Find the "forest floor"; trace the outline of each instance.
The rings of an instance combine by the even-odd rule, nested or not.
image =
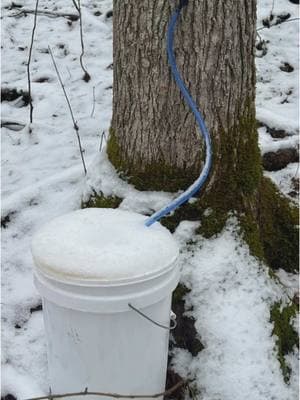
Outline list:
[[[72,1],[54,0],[40,0],[39,10],[44,11],[38,16],[32,55],[31,68],[33,111],[33,123],[29,124],[26,64],[28,59],[34,17],[31,11],[35,8],[34,0],[20,0],[16,2],[2,0],[2,111],[1,115],[2,141],[2,396],[13,396],[19,400],[48,393],[46,350],[40,297],[33,284],[32,273],[33,263],[30,248],[32,236],[38,228],[55,217],[78,208],[93,190],[100,190],[107,196],[114,195],[123,199],[120,208],[148,214],[166,204],[173,194],[160,192],[139,192],[119,178],[106,157],[105,146],[112,110],[112,0],[82,1],[82,11],[85,51],[83,62],[92,79],[85,83],[79,60],[81,51],[79,22]],[[198,223],[182,221],[174,235],[181,247],[182,281],[190,290],[186,297],[189,314],[194,317],[196,329],[204,349],[194,357],[185,349],[174,349],[172,365],[177,373],[196,382],[199,400],[293,400],[298,398],[298,356],[296,347],[282,358],[289,371],[289,378],[284,379],[278,356],[278,339],[273,333],[274,326],[269,312],[276,302],[283,308],[298,291],[298,276],[279,270],[277,274],[279,280],[270,277],[267,267],[251,256],[247,247],[239,237],[237,223],[233,216],[220,236],[207,240],[194,234]],[[258,0],[257,70],[257,119],[259,123],[259,138],[265,172],[292,201],[298,200],[298,153],[299,105],[298,22],[291,19],[298,18],[299,6],[288,0]],[[76,136],[66,102],[50,57],[48,45],[52,51],[70,100],[81,138],[88,174],[84,175]],[[297,318],[290,318],[291,330],[298,330]],[[72,14],[76,17],[45,14],[44,12]]]

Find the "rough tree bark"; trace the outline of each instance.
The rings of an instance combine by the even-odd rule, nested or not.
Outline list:
[[[256,0],[239,1],[233,0],[190,0],[187,7],[183,9],[176,32],[175,43],[176,57],[180,71],[188,88],[203,114],[213,139],[214,153],[214,166],[210,178],[197,203],[183,207],[172,217],[164,222],[172,229],[181,218],[201,219],[201,233],[207,236],[217,233],[223,228],[230,212],[235,212],[239,217],[243,234],[253,253],[265,260],[274,268],[282,267],[290,271],[298,267],[297,257],[298,253],[296,223],[296,212],[268,180],[263,177],[257,134],[255,115],[255,74],[254,51],[256,31]],[[171,76],[166,57],[166,31],[169,18],[176,5],[176,1],[156,0],[122,1],[114,0],[114,56],[113,117],[107,149],[109,158],[119,172],[139,189],[174,191],[185,188],[198,176],[203,163],[204,149],[194,117],[186,105]]]
[[[131,1],[123,2],[115,1],[114,8],[114,110],[112,124],[112,132],[115,137],[120,150],[118,160],[114,160],[128,175],[132,175],[137,186],[148,189],[176,189],[184,187],[199,175],[203,150],[201,141],[194,117],[186,105],[170,73],[166,56],[166,29],[171,10],[175,8],[175,2],[144,0],[137,3]],[[219,153],[222,133],[231,131],[242,119],[254,123],[254,103],[255,69],[254,65],[255,21],[256,8],[254,0],[245,2],[204,0],[206,1],[190,1],[188,6],[183,9],[181,18],[176,31],[175,46],[178,66],[191,93],[202,111],[215,142],[215,153]],[[235,141],[244,133],[235,128]],[[166,177],[167,188],[160,180]]]

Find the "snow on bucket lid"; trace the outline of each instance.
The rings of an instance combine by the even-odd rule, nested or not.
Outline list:
[[[108,209],[90,208],[73,212],[54,219],[43,227],[33,238],[32,247],[32,253],[37,269],[49,277],[61,282],[83,284],[111,284],[125,282],[143,281],[160,274],[172,267],[178,255],[178,246],[169,231],[158,223],[146,228],[144,224],[146,217],[136,213],[115,209]]]

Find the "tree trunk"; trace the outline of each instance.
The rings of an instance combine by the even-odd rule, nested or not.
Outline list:
[[[201,218],[201,233],[208,236],[218,232],[222,229],[230,212],[237,212],[244,232],[244,237],[254,254],[269,261],[273,268],[284,267],[288,270],[296,269],[298,256],[297,235],[294,225],[296,215],[286,200],[279,195],[273,185],[263,177],[257,137],[255,114],[255,75],[254,52],[256,32],[256,0],[237,1],[233,0],[190,0],[182,10],[175,34],[175,51],[178,67],[189,90],[201,110],[213,140],[213,170],[208,184],[202,192],[197,204],[187,205],[179,210],[175,216],[168,219],[170,225],[182,218]],[[173,191],[185,188],[198,177],[204,161],[204,147],[194,117],[185,102],[171,75],[166,56],[166,32],[169,19],[176,6],[175,1],[157,0],[122,1],[114,0],[114,55],[113,115],[107,154],[117,170],[139,189]],[[287,242],[287,246],[282,245],[282,240]]]
[[[185,102],[171,75],[166,56],[166,31],[171,12],[176,8],[174,2],[165,1],[142,0],[137,3],[132,1],[114,1],[114,94],[112,131],[118,146],[118,155],[113,148],[110,152],[110,157],[117,167],[131,177],[138,188],[175,190],[184,188],[199,175],[203,156],[203,146],[195,119]],[[233,0],[225,1],[191,1],[183,10],[176,30],[175,51],[179,69],[192,95],[202,112],[214,140],[216,155],[220,152],[221,139],[220,134],[231,131],[235,142],[248,140],[237,125],[245,120],[254,126],[254,99],[255,77],[254,54],[256,9],[254,0],[239,2]]]

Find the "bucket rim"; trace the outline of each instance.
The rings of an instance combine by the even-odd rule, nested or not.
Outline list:
[[[87,287],[107,287],[130,286],[136,284],[146,282],[158,278],[170,272],[178,266],[179,251],[171,260],[167,265],[149,273],[145,273],[140,275],[118,279],[113,279],[85,278],[79,276],[68,274],[60,274],[55,271],[51,274],[51,269],[40,267],[42,265],[35,263],[34,267],[34,271],[37,275],[41,274],[43,277],[59,284],[62,284],[70,286]]]

